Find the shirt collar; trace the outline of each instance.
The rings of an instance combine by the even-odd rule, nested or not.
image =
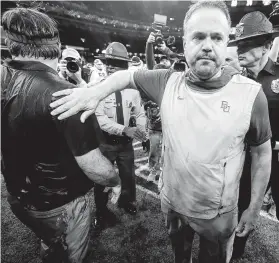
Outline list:
[[[265,71],[272,75],[275,75],[276,74],[275,69],[276,71],[276,66],[274,62],[269,58],[268,59],[268,60],[265,66],[262,70],[263,71]]]
[[[8,67],[18,70],[37,71],[43,71],[52,73],[56,75],[58,75],[57,71],[56,71],[50,67],[43,63],[36,61],[29,61],[15,60],[7,59],[6,61],[5,59],[4,65],[6,65]]]

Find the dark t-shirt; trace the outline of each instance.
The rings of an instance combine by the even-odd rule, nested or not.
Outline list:
[[[271,138],[271,132],[268,111],[267,100],[261,88],[255,100],[251,117],[250,126],[249,130],[246,136],[246,140],[249,146],[257,146],[262,144],[267,141]],[[170,76],[174,71],[171,69],[168,70],[162,69],[158,70],[142,70],[134,72],[134,83],[138,90],[142,93],[160,106],[161,104],[167,82]]]
[[[47,210],[64,204],[87,192],[94,185],[79,167],[74,157],[83,155],[94,149],[98,148],[100,129],[95,115],[88,119],[84,125],[80,121],[80,113],[65,120],[60,121],[51,116],[49,105],[52,99],[52,95],[55,91],[76,87],[61,79],[53,69],[39,62],[7,61],[1,69],[2,77],[2,96],[1,100],[2,114],[2,127],[4,127],[2,134],[2,151],[5,169],[3,171],[8,190],[12,195],[21,196],[22,200],[38,208]],[[10,102],[3,113],[3,107],[9,100]]]
[[[259,74],[256,80],[258,82],[262,85],[263,90],[266,96],[268,101],[269,113],[270,122],[272,131],[273,139],[277,141],[279,141],[279,65],[276,65],[270,58],[262,71]]]

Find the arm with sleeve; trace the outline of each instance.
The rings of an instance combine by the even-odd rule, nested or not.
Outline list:
[[[102,101],[101,101],[97,108],[95,113],[101,129],[102,130],[110,134],[115,135],[122,136],[122,133],[125,127],[124,125],[119,124],[116,122],[110,119],[106,114],[104,108],[105,110],[105,100],[104,100]]]
[[[74,115],[65,120],[61,121],[56,120],[56,125],[61,132],[63,133],[67,143],[80,168],[89,179],[96,183],[103,185],[110,186],[114,186],[119,184],[119,178],[116,174],[114,169],[112,165],[101,153],[99,149],[100,128],[95,115],[94,114],[89,117],[84,124],[80,123],[80,117],[81,113]]]
[[[246,139],[249,146],[251,146],[251,155],[252,159],[251,170],[252,183],[251,188],[251,201],[248,209],[249,209],[258,213],[260,210],[263,200],[265,191],[270,177],[271,167],[271,146],[270,139],[272,136],[269,118],[267,99],[261,88],[255,100],[252,113],[249,131],[248,131]]]
[[[158,70],[140,70],[133,73],[132,80],[131,79],[132,84],[135,88],[139,90],[141,96],[144,97],[143,96],[154,102],[158,104],[159,106],[160,107],[164,92],[167,82],[170,76],[173,72],[172,68],[168,70],[166,69],[160,69]]]
[[[153,69],[156,63],[154,57],[153,44],[149,43],[146,43],[146,64],[148,69],[151,70]]]

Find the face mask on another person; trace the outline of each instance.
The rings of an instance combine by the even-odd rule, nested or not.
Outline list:
[[[229,37],[229,33],[230,27],[226,17],[222,11],[215,8],[204,8],[197,11],[199,12],[194,12],[190,18],[186,23],[186,26],[184,30],[184,52],[186,60],[194,74],[200,79],[206,80],[211,78],[218,72],[225,61],[227,50],[227,45]]]

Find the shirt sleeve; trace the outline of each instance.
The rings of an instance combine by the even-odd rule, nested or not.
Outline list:
[[[172,69],[162,69],[158,70],[139,70],[134,72],[133,75],[132,81],[134,86],[138,89],[142,97],[145,99],[147,98],[155,102],[156,102],[160,107],[163,96],[166,85],[169,78],[173,71]]]
[[[124,125],[119,124],[116,122],[112,120],[105,114],[104,109],[104,104],[105,104],[104,100],[100,102],[97,108],[95,113],[101,129],[102,130],[108,133],[113,135],[117,135],[122,136],[122,133],[125,127]]]
[[[266,97],[262,89],[261,88],[254,102],[251,118],[250,125],[248,132],[246,135],[246,142],[251,146],[258,146],[264,143],[270,139],[271,139],[272,135],[270,124],[268,109],[268,105]]]
[[[74,156],[81,156],[99,147],[99,144],[101,136],[101,131],[97,120],[95,114],[93,114],[83,123],[80,122],[80,117],[82,113],[79,113],[64,120],[60,121],[56,119],[55,121],[58,128],[63,134],[69,147],[72,152]]]

